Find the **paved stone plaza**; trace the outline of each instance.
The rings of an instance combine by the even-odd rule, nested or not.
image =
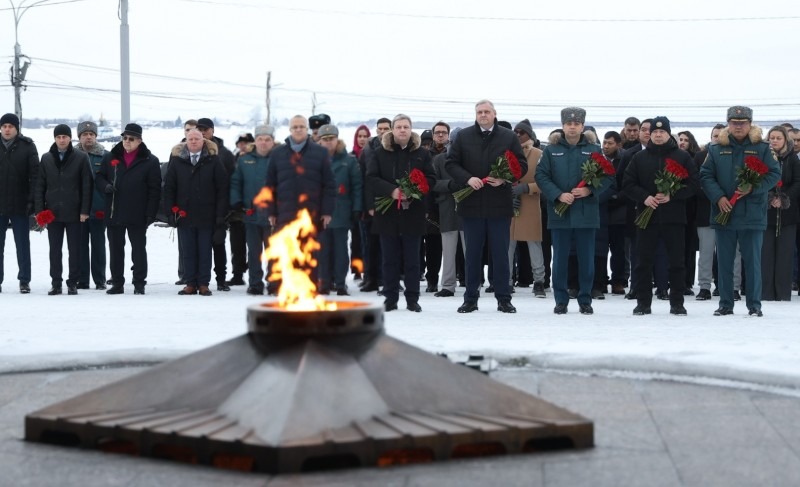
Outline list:
[[[590,450],[490,458],[385,469],[364,469],[301,475],[273,476],[237,473],[143,458],[138,458],[24,442],[24,414],[140,371],[140,367],[93,371],[71,371],[0,375],[0,487],[38,486],[123,486],[127,487],[178,486],[421,486],[464,486],[468,485],[535,486],[800,486],[800,398],[765,393],[670,382],[584,377],[527,370],[498,370],[491,376],[594,420],[596,448]]]

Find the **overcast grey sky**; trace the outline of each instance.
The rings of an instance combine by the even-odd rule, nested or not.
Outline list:
[[[502,119],[556,120],[563,105],[586,106],[590,120],[620,120],[629,115],[647,117],[662,114],[681,121],[721,120],[728,104],[753,105],[756,120],[800,119],[800,65],[791,58],[799,46],[800,15],[786,3],[781,11],[765,9],[766,3],[736,0],[647,2],[618,0],[543,2],[516,0],[481,2],[407,0],[400,2],[359,2],[243,0],[130,0],[129,16],[133,99],[132,119],[167,119],[213,116],[246,121],[256,112],[264,116],[266,72],[271,69],[273,118],[312,113],[312,95],[316,92],[317,112],[329,113],[336,122],[357,121],[404,112],[416,119],[471,119],[474,101],[492,98]],[[116,0],[51,0],[52,5],[30,9],[21,20],[19,35],[22,52],[33,60],[22,101],[24,117],[119,117],[119,23]],[[0,60],[9,68],[13,58],[13,18],[7,0],[0,0]],[[0,85],[2,111],[13,111],[15,98],[5,70]]]

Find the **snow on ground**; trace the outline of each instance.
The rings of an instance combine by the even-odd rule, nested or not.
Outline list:
[[[437,298],[424,292],[420,302],[424,312],[417,314],[401,309],[386,314],[387,333],[431,352],[465,353],[480,352],[499,360],[522,359],[539,368],[595,373],[617,373],[741,384],[747,387],[773,386],[800,391],[800,326],[797,319],[798,296],[792,302],[764,303],[764,318],[747,318],[744,302],[736,303],[735,316],[712,317],[717,300],[699,302],[690,297],[686,300],[688,317],[669,316],[667,302],[654,300],[652,316],[634,317],[631,313],[634,303],[614,295],[594,302],[595,315],[581,316],[573,300],[568,315],[554,316],[552,294],[545,299],[534,298],[530,288],[517,290],[513,302],[519,311],[516,315],[501,314],[491,294],[480,299],[480,311],[465,315],[455,313],[464,289],[459,287],[455,298]],[[148,231],[149,275],[146,296],[133,295],[129,282],[123,295],[111,296],[100,290],[80,290],[78,296],[46,296],[50,285],[46,233],[31,233],[33,269],[32,294],[22,296],[17,290],[15,253],[12,232],[6,233],[5,278],[0,296],[0,373],[62,367],[164,361],[245,333],[246,307],[270,298],[247,296],[242,286],[209,297],[177,295],[177,242],[171,241],[168,228],[153,227]],[[352,298],[381,300],[375,293],[361,294],[351,281]]]

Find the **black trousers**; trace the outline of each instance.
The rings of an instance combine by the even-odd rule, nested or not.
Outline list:
[[[437,286],[439,279],[439,274],[441,269],[442,257],[442,245],[441,234],[436,233],[434,234],[425,234],[423,242],[423,246],[425,266],[426,272],[425,277],[429,285]]]
[[[399,296],[399,287],[401,272],[403,276],[405,285],[404,294],[407,304],[418,303],[420,291],[420,278],[421,272],[418,255],[421,244],[421,237],[412,235],[399,235],[395,236],[379,235],[380,240],[383,251],[382,271],[384,284],[383,291],[386,302],[397,303]]]
[[[146,246],[146,237],[147,225],[108,225],[107,230],[109,249],[109,256],[112,286],[122,286],[125,281],[124,273],[125,269],[125,238],[126,232],[131,244],[131,254],[133,277],[132,282],[136,287],[145,285],[148,272],[148,264]]]
[[[646,229],[637,229],[636,243],[637,261],[634,270],[636,277],[636,291],[638,303],[649,306],[652,301],[652,282],[653,268],[656,262],[659,240],[663,241],[668,261],[668,270],[671,305],[682,305],[684,301],[685,266],[684,262],[685,258],[684,248],[685,240],[685,225],[661,225],[652,222]]]
[[[527,241],[517,241],[515,254],[516,256],[516,279],[513,279],[518,286],[523,287],[529,286],[534,282],[530,255]],[[512,279],[514,276],[514,272],[512,272]]]
[[[227,251],[225,243],[227,233],[224,226],[220,226],[212,230],[212,243],[214,271],[216,277],[216,281],[223,284],[226,280],[227,264]],[[184,265],[186,265],[186,261],[184,259]]]
[[[367,219],[369,240],[368,242],[369,256],[365,270],[365,280],[369,279],[371,282],[380,283],[382,280],[382,261],[381,240],[380,236],[371,232],[372,221]]]
[[[80,274],[80,267],[81,222],[53,222],[47,225],[49,246],[50,275],[53,287],[61,287],[62,283],[63,263],[63,256],[62,251],[64,236],[66,233],[68,252],[68,263],[69,269],[67,283],[68,286],[77,286]]]
[[[234,276],[242,276],[248,271],[247,258],[246,232],[244,222],[236,221],[230,221],[230,240],[231,256],[232,272]]]

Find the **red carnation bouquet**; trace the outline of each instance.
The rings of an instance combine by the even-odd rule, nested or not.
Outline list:
[[[187,216],[187,212],[184,210],[182,210],[176,205],[171,208],[171,210],[175,218],[175,225],[177,228],[177,223],[179,219]],[[170,233],[170,237],[174,242],[174,226]]]
[[[418,169],[412,169],[409,174],[397,180],[398,185],[400,192],[400,198],[396,201],[397,209],[408,209],[410,206],[410,199],[421,200],[424,195],[428,193],[430,189],[426,176]],[[395,200],[390,197],[380,197],[376,198],[375,209],[384,215]]]
[[[612,163],[605,158],[602,154],[595,152],[582,164],[582,178],[575,188],[580,188],[588,186],[596,189],[600,187],[604,178],[616,175],[616,171]],[[554,212],[559,216],[563,217],[569,209],[570,205],[559,201],[555,206]]]
[[[35,219],[37,224],[36,230],[40,232],[46,228],[49,223],[55,222],[55,217],[53,213],[50,209],[46,209],[35,215]]]
[[[720,212],[715,219],[716,223],[726,226],[729,222],[731,213],[741,193],[746,193],[750,191],[755,187],[759,186],[764,177],[769,171],[768,167],[760,158],[753,156],[748,156],[744,158],[744,166],[737,170],[737,189],[730,201],[731,207],[731,211],[727,212]]]
[[[658,193],[671,196],[686,185],[682,184],[689,176],[687,169],[676,161],[670,158],[666,158],[665,168],[656,173],[655,183]],[[652,207],[646,206],[642,212],[641,212],[634,222],[639,229],[646,229],[654,211]]]
[[[105,216],[105,214],[103,210],[97,210],[95,213],[95,218],[99,220],[103,220]]]
[[[482,182],[486,184],[489,177],[500,179],[510,182],[518,181],[522,176],[522,170],[519,161],[512,151],[506,150],[503,155],[498,157],[495,163],[491,165],[490,171],[487,177],[482,178]],[[468,186],[453,193],[456,202],[462,201],[475,191],[472,187]]]
[[[347,194],[347,190],[345,185],[343,183],[339,185],[338,192],[339,195],[345,195]]]

